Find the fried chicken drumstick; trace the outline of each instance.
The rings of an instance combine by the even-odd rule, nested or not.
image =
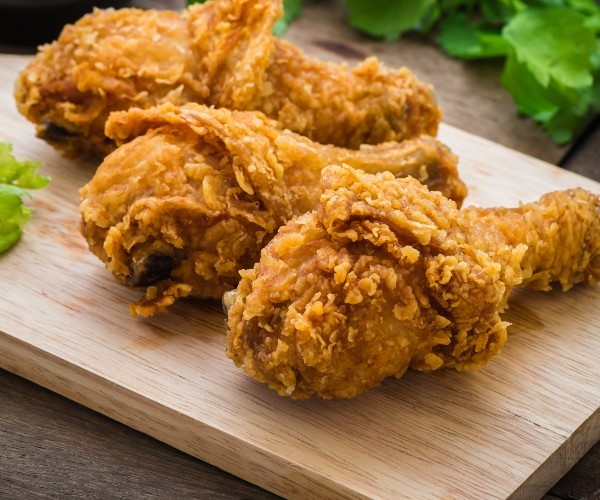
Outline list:
[[[213,0],[180,13],[139,9],[97,10],[65,28],[57,41],[44,47],[16,81],[15,96],[20,112],[37,126],[37,135],[70,155],[89,153],[105,155],[114,149],[115,144],[103,131],[110,112],[134,107],[145,108],[168,102],[178,105],[193,102],[240,110],[260,110],[284,127],[321,143],[356,149],[363,143],[375,144],[417,137],[422,134],[435,135],[441,115],[430,86],[420,82],[409,69],[387,70],[374,58],[367,59],[350,72],[346,67],[307,57],[298,47],[272,36],[273,25],[282,14],[282,0]]]
[[[378,384],[387,376],[399,377],[409,368],[425,371],[447,366],[462,370],[478,369],[499,352],[506,339],[507,324],[499,317],[513,286],[520,285],[546,291],[552,282],[559,282],[565,290],[579,282],[595,283],[600,277],[600,197],[580,189],[545,194],[538,202],[511,209],[456,208],[455,204],[410,178],[396,179],[390,174],[367,175],[348,167],[331,166],[324,169],[321,182],[323,192],[318,210],[301,216],[284,225],[266,247],[254,269],[244,271],[237,292],[229,293],[228,356],[251,376],[281,394],[300,399],[316,396],[323,398],[352,397]]]
[[[191,104],[181,107],[166,104],[149,110],[136,109],[112,114],[107,125],[107,134],[123,145],[105,158],[90,183],[81,190],[82,231],[91,249],[123,283],[135,287],[148,287],[145,299],[132,307],[135,314],[148,315],[165,309],[178,297],[219,298],[239,282],[239,270],[250,267],[258,260],[261,249],[281,226],[293,217],[317,206],[320,194],[319,183],[322,168],[329,164],[344,162],[368,172],[390,171],[392,176],[413,176],[461,203],[467,190],[458,177],[455,156],[434,138],[424,137],[399,143],[389,143],[352,150],[323,145],[289,131],[283,131],[261,113],[232,111]]]

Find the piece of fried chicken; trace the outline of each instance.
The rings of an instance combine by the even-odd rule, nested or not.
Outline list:
[[[324,168],[321,184],[323,192],[318,210],[301,216],[283,226],[262,252],[260,260],[252,270],[244,270],[237,291],[226,295],[229,307],[227,355],[253,377],[281,394],[300,399],[316,396],[323,398],[352,397],[376,385],[389,376],[400,377],[409,367],[425,371],[447,366],[462,370],[478,369],[499,352],[506,339],[507,324],[499,317],[513,286],[520,285],[546,291],[557,280],[565,290],[579,282],[591,283],[600,279],[600,197],[580,189],[549,193],[536,202],[513,209],[500,208],[458,210],[455,204],[410,178],[398,179],[387,173],[369,175],[343,165]]]
[[[85,153],[105,155],[114,149],[115,144],[103,131],[110,112],[134,107],[145,108],[167,102],[179,105],[194,102],[240,110],[260,110],[286,128],[322,143],[355,149],[364,143],[376,144],[436,134],[441,115],[430,86],[420,82],[409,69],[387,70],[374,58],[368,59],[351,71],[344,66],[313,59],[291,44],[272,36],[273,25],[282,14],[282,0],[213,0],[201,5],[194,5],[182,13],[137,9],[97,10],[65,28],[57,41],[42,47],[35,59],[21,74],[16,82],[15,96],[20,112],[37,126],[37,135],[70,155]]]
[[[123,283],[135,287],[147,287],[145,299],[132,307],[136,314],[149,315],[165,309],[179,297],[219,298],[239,282],[239,270],[250,267],[258,260],[261,249],[281,226],[293,217],[317,206],[320,194],[319,181],[322,168],[328,164],[344,162],[368,172],[389,171],[392,176],[412,176],[461,203],[467,191],[456,171],[457,158],[434,138],[424,137],[399,143],[389,143],[352,150],[319,144],[287,130],[283,131],[261,113],[232,111],[191,104],[180,107],[166,104],[149,110],[136,109],[112,114],[107,125],[107,134],[122,145],[105,159],[90,182],[81,191],[82,232],[92,250]]]

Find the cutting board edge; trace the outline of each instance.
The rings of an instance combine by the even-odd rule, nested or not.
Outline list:
[[[309,495],[326,495],[331,499],[362,499],[373,498],[326,477],[298,465],[291,464],[285,459],[231,434],[198,421],[189,416],[168,407],[66,360],[0,330],[0,368],[4,369],[94,411],[167,444],[185,453],[207,462],[231,474],[286,498],[305,498]],[[182,437],[190,427],[186,425],[170,424],[174,417],[187,420],[190,425],[199,425],[210,435],[194,432],[195,444]],[[121,406],[122,400],[137,401],[139,406],[130,405],[137,415],[143,414],[147,417],[162,417],[155,427],[149,418],[139,419],[133,414],[130,418]],[[258,459],[242,460],[232,454],[240,451],[240,444],[248,447],[245,451],[254,454]],[[207,450],[217,442],[232,456],[230,462],[219,453],[211,453]],[[115,398],[108,389],[110,385],[119,387],[123,398]],[[261,468],[259,474],[252,474],[245,466],[248,462]],[[290,469],[299,481],[289,478]],[[170,427],[174,433],[164,432],[164,427]],[[7,358],[5,354],[10,352],[11,358]]]
[[[541,466],[537,469],[509,496],[508,500],[536,499],[542,497],[558,482],[557,478],[562,478],[594,445],[600,441],[600,407],[598,407],[593,414],[588,417],[545,461]]]
[[[550,169],[561,176],[563,176],[580,179],[587,189],[593,186],[600,191],[600,182],[575,172],[569,170],[547,161],[533,156],[529,154],[512,148],[452,125],[442,122],[439,129],[437,138],[447,145],[456,153],[451,145],[454,141],[453,136],[462,137],[470,141],[475,141],[482,145],[488,145],[493,148],[501,150],[505,153],[518,156],[524,160]],[[458,154],[459,161],[458,166],[459,175],[461,170],[461,155]]]
[[[101,414],[245,480],[287,498],[305,498],[309,494],[322,496],[325,490],[328,498],[363,499],[377,497],[362,493],[301,466],[295,467],[285,459],[224,431],[198,421],[176,410],[144,396],[72,362],[66,360],[12,335],[0,330],[0,367]],[[541,498],[600,438],[600,406],[523,482],[507,497],[513,500]],[[202,432],[194,432],[194,444],[184,437],[189,425],[202,427]],[[240,453],[240,444],[257,459],[239,460],[233,453]],[[216,442],[227,455],[207,452]],[[114,386],[119,387],[120,399],[114,396]],[[251,463],[255,468],[253,474],[248,470],[247,463]],[[131,417],[127,413],[124,400],[132,411]],[[288,477],[291,470],[297,480]],[[428,492],[423,491],[423,498],[429,498]],[[135,418],[141,414],[147,415],[144,419]],[[4,355],[9,351],[12,355],[10,359]],[[169,424],[178,418],[178,424]]]

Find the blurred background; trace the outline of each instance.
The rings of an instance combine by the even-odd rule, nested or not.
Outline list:
[[[137,0],[133,2],[129,0],[0,0],[0,44],[15,46],[17,52],[34,52],[37,45],[53,41],[58,35],[65,24],[74,22],[94,8],[122,7],[133,4],[137,7],[161,9],[183,9],[186,4],[186,0]]]

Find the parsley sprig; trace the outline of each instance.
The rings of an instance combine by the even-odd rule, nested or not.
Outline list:
[[[31,216],[32,209],[24,204],[23,198],[29,196],[28,189],[38,189],[47,185],[50,179],[36,171],[43,162],[26,160],[20,161],[15,158],[12,153],[12,145],[7,142],[0,142],[0,253],[6,251],[18,241],[22,233],[25,224]]]
[[[567,143],[582,128],[594,110],[600,110],[600,8],[594,0],[495,0],[497,1],[461,2],[456,9],[439,12],[439,43],[449,55],[465,59],[504,58],[502,84],[512,96],[519,112],[533,118],[557,144]]]

